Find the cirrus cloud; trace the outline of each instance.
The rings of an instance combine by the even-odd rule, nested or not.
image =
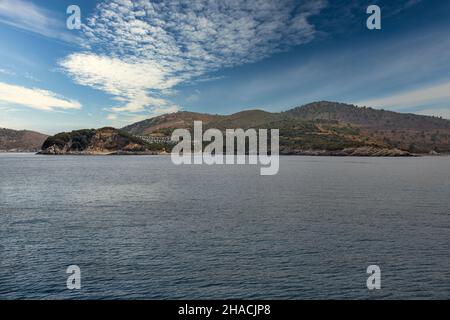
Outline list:
[[[67,74],[80,84],[101,90],[113,96],[119,105],[110,109],[114,112],[136,112],[149,111],[153,114],[176,111],[179,107],[169,101],[166,94],[178,84],[197,80],[211,72],[258,61],[296,45],[304,44],[314,39],[316,32],[315,28],[307,19],[318,14],[326,5],[326,0],[281,0],[277,1],[255,0],[202,0],[188,1],[114,0],[101,2],[83,27],[83,31],[90,45],[91,51],[72,54],[60,61],[60,65]]]
[[[51,11],[35,4],[33,2],[24,0],[0,0],[0,23],[19,29],[39,34],[46,37],[73,44],[79,44],[82,42],[80,38],[68,32],[65,26],[65,16],[60,13]]]

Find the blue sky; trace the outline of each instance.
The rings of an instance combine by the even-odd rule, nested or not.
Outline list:
[[[92,1],[62,0],[56,1],[0,0],[0,127],[35,130],[51,134],[62,131],[107,126],[118,127],[157,115],[180,110],[224,114],[228,114],[247,109],[262,109],[276,112],[317,100],[332,100],[403,112],[450,117],[450,2],[429,0],[370,1],[356,0],[343,1],[319,0],[215,0],[176,1],[136,0]],[[380,5],[382,12],[382,30],[366,29],[366,8],[372,4]],[[82,30],[68,30],[66,26],[66,8],[73,3],[81,8]]]

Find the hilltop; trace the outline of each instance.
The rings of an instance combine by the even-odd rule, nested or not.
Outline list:
[[[186,129],[192,127],[194,121],[201,121],[205,124],[212,122],[223,117],[223,116],[182,111],[175,113],[163,115],[138,122],[122,128],[122,130],[134,135],[149,135],[157,133],[164,135],[170,135],[173,130],[178,128],[181,129]]]
[[[16,130],[0,128],[0,151],[17,152],[36,152],[40,150],[43,143],[47,138],[48,136],[44,134],[32,131],[24,130],[18,131]]]
[[[415,153],[427,153],[431,152],[446,153],[450,152],[450,121],[442,118],[418,115],[409,113],[400,113],[357,106],[339,103],[322,101],[294,108],[284,113],[288,116],[300,119],[315,121],[319,120],[334,121],[343,124],[347,124],[359,129],[361,135],[368,137],[382,144],[395,148]]]
[[[450,121],[441,118],[428,116],[418,115],[410,113],[401,113],[365,107],[360,107],[353,105],[341,103],[324,101],[319,101],[294,108],[282,113],[306,120],[334,120],[343,122],[356,124],[365,127],[370,127],[382,129],[403,128],[414,128],[418,130],[424,129],[426,130],[431,129],[450,128]]]

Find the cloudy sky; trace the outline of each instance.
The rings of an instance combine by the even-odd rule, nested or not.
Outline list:
[[[37,130],[47,133],[111,125],[118,127],[157,115],[182,110],[223,114],[228,114],[245,109],[262,109],[276,112],[316,100],[328,100],[352,103],[403,112],[450,117],[450,2],[429,0],[368,1],[360,0],[164,0],[115,0],[111,1],[71,0],[0,0],[0,127]],[[366,9],[373,3],[382,8],[382,30],[367,30],[366,25]],[[81,30],[70,30],[66,27],[67,7],[74,4],[80,6],[82,23]]]

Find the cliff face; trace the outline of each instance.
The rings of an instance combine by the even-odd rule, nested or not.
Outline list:
[[[40,150],[43,143],[49,136],[36,132],[30,131],[25,130],[19,131],[8,129],[4,129],[0,128],[0,151],[11,152],[36,152]]]
[[[96,155],[119,154],[152,154],[165,152],[164,146],[149,145],[145,142],[122,131],[112,128],[103,128],[98,130],[92,129],[75,131],[68,133],[61,133],[47,139],[43,144],[41,154],[56,155]]]

